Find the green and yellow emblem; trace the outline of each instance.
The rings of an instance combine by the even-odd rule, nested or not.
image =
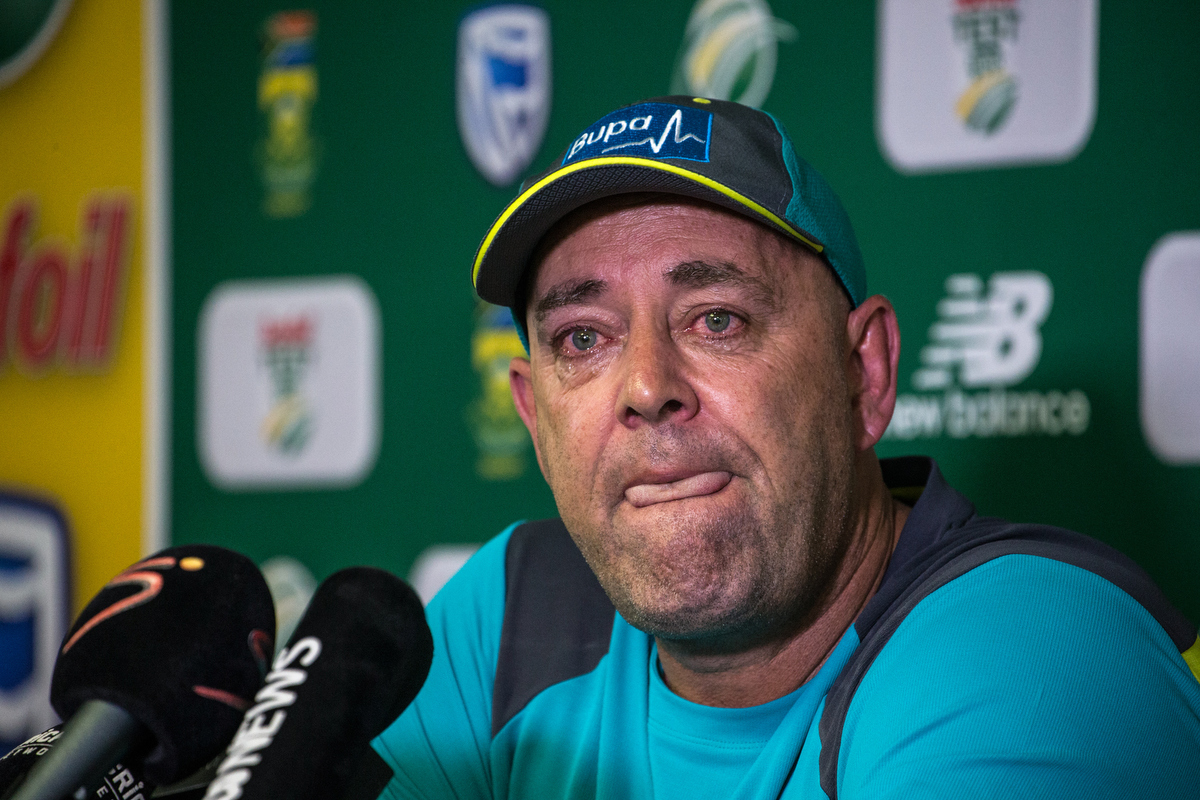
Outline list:
[[[990,135],[1001,129],[1008,119],[1017,101],[1018,95],[1016,78],[1005,68],[1005,43],[1016,39],[1019,16],[1016,0],[956,0],[956,11],[953,18],[955,38],[965,45],[967,68],[970,82],[966,90],[960,95],[955,107],[956,114],[970,130]]]

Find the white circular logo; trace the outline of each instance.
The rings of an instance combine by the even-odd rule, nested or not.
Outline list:
[[[24,2],[12,2],[8,0],[0,0],[0,88],[13,82],[32,66],[43,53],[55,36],[70,7],[70,0],[35,0]]]

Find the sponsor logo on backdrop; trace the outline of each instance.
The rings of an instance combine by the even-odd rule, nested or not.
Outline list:
[[[662,159],[666,158],[708,161],[712,119],[712,113],[694,108],[658,103],[643,103],[613,112],[603,118],[573,142],[563,160],[563,165],[579,160],[607,156],[620,156]]]
[[[459,570],[479,548],[479,544],[455,544],[453,545],[433,545],[422,551],[415,560],[407,580],[426,606],[437,593]]]
[[[374,465],[379,441],[380,369],[378,308],[373,294],[363,281],[350,277],[234,282],[218,285],[209,296],[201,315],[199,337],[199,431],[202,460],[210,480],[225,488],[286,488],[290,486],[347,486],[359,483]]]
[[[261,435],[269,447],[286,454],[299,454],[310,439],[313,425],[311,409],[302,389],[305,372],[311,359],[315,320],[309,313],[282,318],[265,318],[259,324],[259,341],[261,357],[267,368],[272,389],[272,404],[261,426]]]
[[[883,152],[897,169],[908,172],[941,171],[1015,164],[1060,162],[1074,157],[1089,139],[1095,115],[1098,14],[1095,0],[878,0],[877,130]]]
[[[83,204],[77,246],[53,236],[36,237],[38,202],[29,196],[12,201],[4,215],[0,246],[0,373],[10,359],[26,374],[40,375],[57,366],[70,371],[93,371],[105,368],[111,360],[118,335],[131,235],[131,202],[126,194],[96,194]]]
[[[31,735],[51,726],[57,719],[49,703],[50,682],[59,646],[67,630],[69,609],[68,533],[62,512],[48,502],[0,492],[0,749],[6,752]]]
[[[487,180],[497,186],[510,185],[531,164],[542,142],[549,118],[551,94],[550,29],[548,15],[543,9],[524,5],[493,5],[476,10],[465,16],[459,27],[456,82],[458,127],[470,160]]]
[[[734,101],[757,107],[765,101],[773,84],[777,61],[777,42],[795,40],[796,30],[791,24],[775,18],[765,0],[700,0],[693,8],[685,29],[684,39],[677,58],[671,82],[671,92]]]
[[[40,58],[56,35],[71,5],[71,0],[26,0],[20,3],[5,3],[0,9],[0,27],[4,35],[0,39],[0,88],[14,82]]]
[[[480,381],[480,393],[468,408],[467,416],[478,450],[476,473],[485,480],[512,480],[525,473],[530,443],[528,433],[514,406],[509,383],[509,364],[512,358],[526,355],[509,309],[478,301],[475,328],[472,338],[472,365]]]
[[[937,304],[937,319],[929,330],[928,342],[920,352],[921,366],[912,374],[912,384],[919,394],[900,394],[885,438],[905,440],[946,436],[954,438],[1082,435],[1090,423],[1090,402],[1082,390],[1020,390],[1017,386],[1034,372],[1042,353],[1041,327],[1051,312],[1053,293],[1051,282],[1042,272],[995,272],[986,282],[976,274],[953,274],[946,280],[946,296]]]
[[[262,180],[265,188],[264,211],[268,216],[280,218],[300,216],[311,206],[311,188],[316,175],[321,144],[311,131],[312,110],[318,95],[318,79],[315,61],[316,14],[310,11],[284,11],[272,15],[264,25],[264,52],[258,87],[258,103],[265,125],[265,132],[258,149]]]
[[[277,628],[275,638],[276,652],[289,642],[317,588],[317,582],[311,571],[300,561],[290,556],[280,555],[271,558],[259,565],[271,595],[276,612]]]
[[[1167,234],[1152,247],[1143,268],[1140,285],[1140,415],[1143,434],[1150,449],[1164,463],[1179,465],[1200,465],[1200,305],[1200,230]]]
[[[968,86],[959,96],[955,106],[956,113],[969,129],[986,134],[993,134],[1003,125],[1017,100],[1017,80],[1005,67],[1005,49],[1017,41],[1019,14],[1016,0],[955,0],[955,10],[952,17],[955,39],[964,46]]]

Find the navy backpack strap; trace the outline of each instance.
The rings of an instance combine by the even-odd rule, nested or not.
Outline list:
[[[537,695],[552,685],[591,672],[608,651],[615,610],[560,519],[527,522],[513,530],[507,545],[505,611],[493,691],[492,730],[493,737]]]

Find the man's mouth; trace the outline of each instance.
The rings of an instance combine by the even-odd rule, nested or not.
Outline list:
[[[625,491],[625,499],[636,508],[640,508],[659,503],[714,494],[724,488],[732,478],[732,474],[724,471],[715,471],[696,474],[670,481],[637,483],[628,487]]]

